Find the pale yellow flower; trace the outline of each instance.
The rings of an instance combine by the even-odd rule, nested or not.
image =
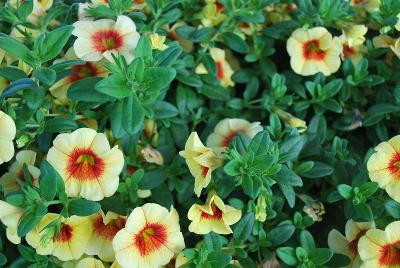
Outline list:
[[[13,141],[15,137],[16,133],[16,127],[14,122],[12,118],[8,115],[2,111],[0,111],[0,164],[10,161],[14,155],[14,146]]]
[[[6,236],[8,240],[14,244],[18,244],[21,243],[21,239],[17,234],[17,230],[19,222],[24,213],[23,209],[20,208],[7,203],[7,202],[0,200],[0,221],[7,227],[6,230]]]
[[[194,191],[197,196],[200,196],[202,189],[207,187],[211,180],[211,175],[214,170],[222,165],[223,158],[218,156],[214,153],[212,149],[205,147],[202,143],[196,132],[192,132],[187,141],[185,146],[185,150],[179,152],[180,155],[185,158],[187,164],[191,173],[195,178],[195,182]]]
[[[379,10],[381,0],[350,0],[351,4],[358,9],[367,11],[367,12],[371,13]]]
[[[91,257],[87,257],[80,260],[75,267],[76,268],[105,268],[105,267],[101,260],[96,259]]]
[[[294,128],[298,128],[299,130],[299,132],[304,132],[307,128],[306,121],[303,120],[296,117],[291,114],[280,109],[273,109],[273,112],[277,114],[289,127]]]
[[[201,21],[203,26],[207,27],[211,27],[220,24],[225,18],[226,20],[226,15],[222,13],[225,9],[224,5],[217,0],[207,0],[205,5],[200,15],[201,17]]]
[[[124,165],[124,159],[122,151],[116,146],[111,148],[106,136],[102,133],[97,133],[95,130],[87,128],[80,128],[71,133],[67,133],[59,134],[53,142],[53,146],[49,151],[47,157],[48,162],[55,168],[64,180],[66,193],[71,197],[82,197],[89,200],[98,201],[106,197],[112,196],[116,192],[119,182],[119,175]]]
[[[203,205],[193,204],[188,212],[188,219],[192,221],[188,228],[190,232],[201,234],[206,234],[212,231],[218,234],[229,234],[233,232],[230,226],[234,224],[240,220],[242,214],[241,210],[236,209],[228,205],[224,204],[223,200],[216,195],[212,193],[210,193],[205,204]]]
[[[367,48],[364,44],[350,46],[345,36],[343,34],[339,37],[343,47],[343,50],[341,56],[342,60],[349,58],[353,63],[355,66],[362,59],[363,55],[363,54],[367,52]]]
[[[327,76],[338,71],[341,63],[340,56],[342,52],[342,46],[339,39],[336,37],[332,38],[332,36],[324,27],[316,27],[307,30],[300,28],[294,31],[287,42],[287,50],[290,57],[290,63],[292,68],[295,73],[305,76],[316,74],[320,72]]]
[[[141,207],[135,208],[129,216],[127,220],[125,228],[121,229],[116,235],[113,241],[113,245],[117,262],[124,268],[157,268],[168,263],[171,259],[185,247],[184,239],[179,227],[179,216],[175,209],[171,208],[171,211],[157,204],[149,203]]]
[[[357,46],[363,44],[365,41],[365,34],[367,33],[368,29],[365,25],[350,25],[343,30],[343,33],[347,41],[349,47]]]
[[[169,47],[166,44],[165,46],[166,36],[162,36],[157,33],[154,33],[149,36],[151,43],[152,49],[160,50],[162,51]]]

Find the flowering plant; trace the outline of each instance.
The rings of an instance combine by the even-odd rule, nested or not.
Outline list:
[[[181,268],[335,267],[400,268],[400,137],[398,127],[400,112],[399,62],[400,54],[400,1],[394,0],[7,0],[0,3],[0,218],[1,223],[0,266],[12,267]]]

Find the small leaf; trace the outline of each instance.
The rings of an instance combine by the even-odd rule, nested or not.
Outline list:
[[[100,210],[101,208],[100,204],[94,201],[92,201],[84,199],[74,199],[69,201],[68,206],[69,210],[73,215],[82,216],[88,216],[94,214]]]

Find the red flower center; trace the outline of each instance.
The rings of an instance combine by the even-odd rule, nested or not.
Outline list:
[[[224,9],[224,5],[221,3],[217,2],[215,3],[217,10],[217,12],[222,12]]]
[[[358,234],[357,233],[356,238],[351,241],[348,245],[348,247],[350,251],[353,255],[353,256],[357,256],[358,254],[358,242],[361,237],[369,230],[365,229],[362,229],[364,230],[360,230]]]
[[[102,30],[92,35],[92,39],[94,47],[96,50],[102,53],[109,50],[117,50],[122,47],[123,43],[123,36],[119,35],[121,34],[114,30]]]
[[[105,168],[105,164],[103,160],[91,149],[80,148],[78,149],[74,149],[70,155],[68,160],[67,167],[67,172],[70,177],[80,180],[94,180],[101,176]]]
[[[380,251],[379,261],[379,265],[380,264],[384,266],[396,266],[400,265],[400,241],[397,241],[397,242],[383,246]]]
[[[207,173],[208,173],[209,169],[208,167],[201,166],[201,175],[202,177],[206,177]]]
[[[305,59],[310,60],[315,60],[319,61],[324,59],[326,54],[326,52],[322,50],[321,51],[319,40],[310,40],[303,44],[303,55]]]
[[[389,162],[388,168],[391,173],[394,174],[398,173],[400,169],[400,153],[398,153],[396,152],[392,157],[390,161]]]
[[[222,80],[224,77],[224,69],[222,63],[219,61],[217,61],[216,64],[217,69],[217,73],[216,75],[218,79]]]
[[[232,131],[229,135],[225,136],[224,140],[223,141],[223,146],[225,147],[229,147],[230,144],[232,140],[238,133],[240,131],[244,132],[244,130],[242,129],[236,131]]]
[[[71,240],[73,233],[73,229],[70,225],[63,223],[61,223],[60,230],[57,234],[56,237],[56,241],[59,242],[67,242]]]
[[[140,231],[138,233],[134,238],[134,243],[139,251],[141,256],[146,256],[156,251],[162,247],[166,242],[168,238],[166,229],[163,225],[156,223],[152,223],[148,224]]]
[[[345,58],[346,56],[346,58],[351,56],[355,54],[357,52],[354,50],[355,49],[348,46],[349,45],[344,44],[343,47],[343,54]]]
[[[17,178],[23,182],[26,182],[23,170],[20,170],[18,174],[17,173]],[[31,184],[35,184],[36,182],[36,178],[33,177],[32,174],[29,173],[30,181],[33,183]],[[19,189],[19,185],[16,181],[16,185],[18,186]]]
[[[118,231],[125,227],[126,220],[123,218],[118,217],[118,218],[111,220],[106,226],[103,221],[103,217],[100,215],[94,219],[92,226],[93,224],[93,229],[95,234],[107,240],[111,241],[114,237]]]
[[[74,82],[78,81],[84,78],[97,76],[98,75],[98,71],[96,66],[91,62],[86,62],[85,65],[76,65],[71,67],[71,70],[74,71],[70,76],[69,74],[69,79],[71,83]]]
[[[223,215],[223,213],[213,202],[211,206],[211,207],[213,214],[209,214],[203,211],[201,213],[201,217],[202,219],[211,220],[221,220]]]

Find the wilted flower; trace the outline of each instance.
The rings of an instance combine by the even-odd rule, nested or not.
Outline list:
[[[10,161],[14,155],[14,148],[13,141],[15,137],[16,133],[16,127],[14,122],[12,118],[8,115],[2,111],[0,111],[0,164]]]
[[[311,203],[304,206],[303,211],[316,222],[320,222],[322,221],[322,217],[325,213],[325,209],[323,203],[321,202],[315,201]]]
[[[160,152],[154,149],[149,145],[146,146],[146,147],[141,150],[142,155],[146,162],[150,163],[154,163],[158,165],[163,165],[164,160],[163,157]]]
[[[21,242],[21,238],[17,235],[17,228],[20,220],[24,213],[23,209],[20,208],[7,203],[7,202],[0,200],[0,221],[7,227],[6,230],[6,236],[8,240],[14,244],[18,244]]]
[[[296,117],[291,114],[284,111],[280,109],[274,109],[273,112],[277,114],[289,127],[294,128],[299,128],[299,132],[304,132],[307,128],[306,121],[300,119]]]
[[[174,255],[180,252],[185,246],[183,235],[180,231],[179,220],[179,216],[175,209],[171,208],[171,211],[157,204],[149,203],[141,207],[135,208],[129,216],[127,220],[125,228],[121,229],[116,235],[113,241],[113,245],[117,262],[124,268],[139,268],[146,267],[151,268],[159,267],[166,264],[172,259]]]
[[[108,141],[105,135],[88,128],[81,128],[71,133],[67,133],[59,134],[53,142],[53,146],[49,151],[47,157],[48,162],[55,168],[64,180],[66,193],[71,197],[81,197],[95,201],[101,200],[112,195],[116,192],[119,182],[119,175],[122,170],[124,163],[124,158],[122,152],[116,146],[111,149]]]

